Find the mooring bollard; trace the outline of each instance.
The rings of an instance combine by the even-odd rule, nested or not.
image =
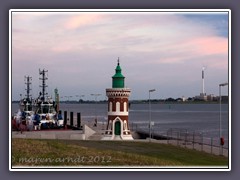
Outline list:
[[[67,122],[67,111],[64,111],[64,126],[66,126]]]
[[[77,128],[80,128],[81,126],[81,113],[77,113]]]
[[[70,112],[70,126],[73,126],[73,112]]]

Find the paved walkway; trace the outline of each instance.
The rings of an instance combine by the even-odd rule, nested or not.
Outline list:
[[[34,131],[23,131],[22,133],[19,131],[13,131],[12,134],[12,138],[20,138],[37,139],[61,139],[82,140],[84,139],[84,135],[82,130],[42,130],[36,131],[32,130]]]

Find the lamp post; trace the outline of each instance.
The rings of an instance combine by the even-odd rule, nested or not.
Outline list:
[[[221,114],[221,110],[222,112],[221,107],[221,103],[222,99],[221,94],[221,87],[228,85],[228,83],[221,83],[223,84],[219,84],[219,104],[220,108],[219,115],[219,134],[220,146],[223,147],[224,140],[222,136],[222,129]],[[222,148],[219,148],[219,155],[220,153]]]
[[[150,93],[156,91],[155,89],[150,89],[149,92],[149,143],[151,140],[151,104],[150,97]]]
[[[92,94],[90,95],[95,96],[95,104],[97,104],[97,97],[101,95],[102,94]],[[97,119],[96,106],[95,108],[95,116],[96,116],[95,121],[96,127],[97,125]]]

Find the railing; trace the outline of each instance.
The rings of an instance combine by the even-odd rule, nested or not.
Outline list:
[[[214,137],[205,137],[203,133],[201,132],[192,131],[188,129],[172,128],[167,129],[169,130],[158,132],[160,131],[156,131],[156,129],[152,129],[152,139],[165,141],[165,143],[174,145],[187,148],[203,151],[213,154],[228,156],[228,143],[229,145],[228,139],[223,140],[225,141],[223,145],[222,144],[221,145],[220,138]],[[141,135],[138,137],[145,138],[149,138],[149,126],[146,126],[146,124],[139,123],[131,123],[130,126],[131,131],[134,131]]]

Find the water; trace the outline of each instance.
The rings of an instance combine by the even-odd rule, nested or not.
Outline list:
[[[207,137],[219,137],[219,104],[151,104],[151,120],[154,122],[153,131],[158,133],[165,132],[170,128],[177,128],[186,129],[190,131],[201,132]],[[77,112],[80,112],[81,114],[82,121],[94,122],[94,120],[97,116],[98,122],[102,123],[107,122],[107,104],[72,104],[62,103],[59,108],[63,111],[74,112],[75,117]],[[130,126],[136,127],[147,130],[149,122],[149,104],[131,104],[129,112],[129,122]],[[229,130],[228,105],[226,104],[222,104],[222,133],[226,140],[228,138]],[[12,114],[18,110],[18,104],[12,104]]]
[[[167,131],[170,128],[177,128],[186,129],[190,131],[200,132],[204,134],[204,136],[209,137],[219,137],[219,104],[151,104],[151,119],[154,123],[153,130],[159,132]],[[149,104],[134,104],[131,106],[131,110],[129,114],[129,118],[131,122],[135,122],[139,123],[143,126],[147,127],[149,120]],[[222,119],[221,117],[222,125],[222,133],[225,138],[228,139],[228,129],[229,131],[228,124],[228,105],[224,104],[222,106]],[[145,122],[145,124],[141,123]]]

